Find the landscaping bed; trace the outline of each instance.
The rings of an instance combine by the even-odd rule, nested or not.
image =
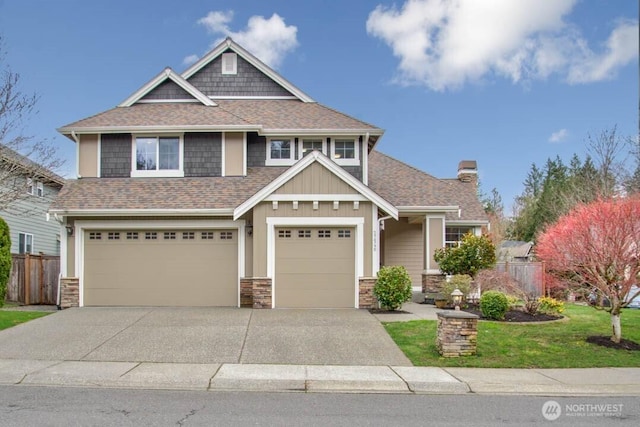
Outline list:
[[[587,341],[589,336],[601,336],[608,337],[611,332],[609,314],[587,306],[567,305],[564,314],[569,320],[560,322],[539,322],[532,324],[519,324],[515,322],[506,322],[482,321],[478,323],[477,355],[457,358],[444,358],[439,355],[436,345],[437,322],[432,320],[401,322],[385,322],[384,326],[396,343],[415,366],[466,367],[501,368],[578,368],[601,367],[640,367],[640,351],[604,347]],[[640,310],[625,309],[621,317],[623,338],[634,343],[640,343]]]

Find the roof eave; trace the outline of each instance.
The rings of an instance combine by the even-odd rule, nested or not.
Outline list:
[[[234,208],[219,208],[217,209],[50,209],[48,213],[66,216],[82,217],[99,216],[175,216],[233,216]]]

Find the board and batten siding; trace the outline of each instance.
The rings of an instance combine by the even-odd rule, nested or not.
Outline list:
[[[424,244],[422,224],[409,224],[406,218],[400,218],[400,222],[390,219],[385,221],[383,234],[384,244],[384,265],[389,266],[401,265],[405,267],[410,275],[413,286],[421,286],[422,280]]]
[[[33,249],[32,253],[36,254],[41,253],[48,255],[60,255],[60,224],[51,217],[49,221],[46,220],[46,213],[51,201],[56,195],[58,190],[45,185],[44,188],[44,197],[39,197],[35,195],[29,196],[25,199],[16,201],[9,210],[0,212],[0,216],[6,221],[10,229],[11,243],[11,253],[19,254],[19,233],[33,234]]]

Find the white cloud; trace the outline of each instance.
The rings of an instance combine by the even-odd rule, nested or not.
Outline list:
[[[292,25],[286,25],[283,18],[275,13],[267,19],[261,16],[253,16],[249,18],[246,29],[239,31],[233,31],[228,27],[233,18],[233,11],[211,11],[197,22],[205,26],[210,33],[223,35],[225,37],[230,37],[269,66],[276,68],[281,64],[285,56],[297,47],[297,27]],[[222,40],[216,40],[214,44],[218,43]]]
[[[638,22],[620,22],[611,34],[604,53],[594,53],[576,28],[563,20],[572,10],[578,0],[406,0],[401,8],[377,6],[370,14],[367,21],[367,32],[388,44],[399,61],[397,83],[423,85],[437,91],[458,88],[469,82],[478,81],[492,75],[504,76],[515,82],[546,78],[555,73],[572,84],[601,80],[612,75],[618,67],[628,64],[638,55]]]
[[[193,64],[198,61],[199,57],[198,55],[194,54],[186,56],[183,60],[183,65],[188,66],[192,65]]]
[[[569,133],[568,133],[567,129],[564,128],[552,133],[548,140],[549,142],[554,143],[558,143],[566,139]]]

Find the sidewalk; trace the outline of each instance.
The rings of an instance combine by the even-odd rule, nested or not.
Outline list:
[[[0,384],[9,385],[103,387],[119,388],[217,391],[321,392],[390,393],[443,394],[464,394],[468,393],[534,395],[625,395],[640,396],[640,368],[548,369],[496,369],[366,366],[210,364],[143,363],[74,361],[11,360],[0,360]]]

